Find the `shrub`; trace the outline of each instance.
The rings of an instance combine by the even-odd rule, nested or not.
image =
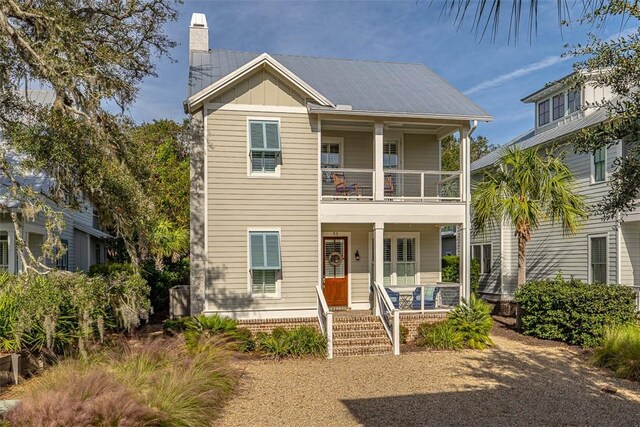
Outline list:
[[[573,279],[566,281],[560,276],[555,279],[528,283],[517,292],[515,297],[523,312],[522,325],[524,333],[544,339],[560,340],[572,344],[588,347],[597,346],[602,340],[605,329],[609,326],[631,324],[635,319],[635,298],[633,290],[629,287],[617,285],[597,284],[587,284]]]
[[[493,324],[493,320],[490,314],[491,309],[488,304],[481,299],[472,294],[468,302],[463,300],[454,310],[449,313],[447,321],[455,330],[461,334],[466,347],[474,349],[484,349],[493,344],[489,336]]]
[[[416,342],[418,346],[429,347],[429,348],[445,350],[454,350],[461,349],[464,344],[463,336],[447,321],[440,321],[442,322],[430,323],[423,323],[418,328],[418,337]]]
[[[253,334],[250,329],[244,328],[238,328],[231,335],[235,341],[235,345],[234,346],[235,350],[242,352],[252,352],[255,348],[255,343]]]
[[[169,309],[169,289],[175,286],[182,285],[189,285],[189,259],[186,257],[176,262],[167,262],[161,270],[157,268],[154,262],[150,261],[143,264],[141,273],[150,286],[150,299],[155,312],[168,313]]]
[[[173,319],[168,319],[163,322],[163,332],[167,335],[173,335],[184,332],[187,328],[187,324],[188,318],[177,318]]]
[[[400,325],[399,328],[400,341],[402,344],[406,344],[407,342],[409,331],[407,327],[403,325]]]
[[[274,329],[270,334],[264,333],[257,334],[256,341],[256,349],[264,355],[271,358],[280,359],[286,357],[299,357],[308,355],[315,356],[320,356],[325,354],[326,350],[326,340],[324,336],[314,328],[306,326],[302,326],[288,330],[280,327]]]
[[[601,346],[597,348],[592,358],[592,363],[597,366],[609,368],[614,371],[617,376],[628,379],[640,381],[640,328],[636,325],[630,324],[622,326],[608,327],[605,330]]]
[[[442,256],[442,280],[445,282],[459,283],[460,261],[459,256]],[[481,269],[480,263],[477,259],[471,259],[471,292],[477,295],[479,289],[480,267]]]
[[[205,315],[201,315],[188,318],[185,321],[185,327],[184,336],[188,347],[192,348],[198,345],[202,339],[206,339],[218,336],[224,336],[231,337],[237,328],[237,321],[231,318],[215,314],[209,316]]]

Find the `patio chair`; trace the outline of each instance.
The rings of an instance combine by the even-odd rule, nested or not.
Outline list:
[[[425,285],[424,298],[424,309],[435,309],[438,296],[440,289],[437,287],[428,286],[427,288]],[[417,310],[421,310],[421,296],[422,288],[418,286],[413,292],[413,296],[412,309]]]
[[[353,196],[353,195],[357,196],[362,195],[357,184],[348,185],[345,178],[344,174],[340,173],[333,173],[332,177],[335,189],[335,195]]]
[[[389,197],[390,196],[396,196],[396,181],[394,176],[392,175],[386,174],[384,180],[384,190],[385,196]]]
[[[394,307],[394,308],[399,309],[400,297],[400,293],[396,292],[389,288],[385,288],[386,291]]]

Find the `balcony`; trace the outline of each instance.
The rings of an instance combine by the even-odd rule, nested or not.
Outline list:
[[[356,169],[322,168],[320,173],[322,192],[321,196],[323,201],[365,201],[410,202],[461,202],[461,172],[456,172],[403,170],[385,170],[382,184],[384,188],[383,192],[376,192],[376,171],[372,169]]]

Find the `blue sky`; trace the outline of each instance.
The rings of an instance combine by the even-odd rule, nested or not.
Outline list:
[[[188,66],[188,26],[192,12],[205,12],[210,29],[210,48],[342,58],[423,63],[437,72],[495,117],[493,122],[480,125],[475,135],[486,135],[492,143],[503,144],[533,125],[533,107],[520,102],[521,98],[557,78],[571,72],[572,58],[561,59],[566,44],[585,42],[587,32],[591,30],[603,38],[613,37],[626,29],[613,21],[600,30],[577,25],[559,29],[555,0],[541,0],[537,36],[529,43],[525,26],[518,45],[508,44],[506,27],[492,44],[490,40],[479,41],[468,25],[457,31],[452,21],[439,19],[440,11],[438,0],[402,1],[321,1],[187,1],[179,7],[182,14],[178,22],[168,24],[166,30],[178,44],[171,54],[175,62],[163,59],[158,62],[158,78],[147,78],[141,88],[138,100],[129,113],[139,122],[163,118],[181,119],[185,117],[181,106],[186,94]],[[508,26],[508,13],[501,19]]]

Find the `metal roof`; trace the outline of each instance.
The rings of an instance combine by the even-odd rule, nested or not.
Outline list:
[[[534,147],[566,136],[579,130],[596,124],[606,120],[608,116],[608,112],[606,108],[601,108],[588,114],[575,119],[567,123],[559,124],[552,128],[543,132],[535,133],[535,129],[531,129],[513,139],[499,148],[477,160],[471,164],[471,170],[472,172],[495,164],[506,150],[509,146],[516,146],[522,149]]]
[[[383,62],[359,60],[323,58],[274,54],[270,56],[336,105],[351,105],[351,111],[428,115],[486,120],[492,120],[491,116],[432,70],[421,64]],[[200,92],[223,77],[258,57],[259,53],[222,50],[211,50],[207,52],[194,51],[190,53],[190,66],[188,90],[189,97]]]

